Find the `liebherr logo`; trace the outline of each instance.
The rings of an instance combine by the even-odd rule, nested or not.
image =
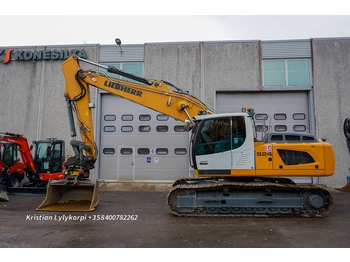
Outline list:
[[[61,60],[69,58],[72,55],[76,55],[82,58],[87,59],[87,52],[83,49],[73,49],[69,50],[65,49],[61,50],[53,49],[55,50],[33,50],[35,51],[28,50],[24,50],[4,49],[0,49],[0,62],[4,64],[8,64],[11,60],[20,61],[28,61],[51,60]]]
[[[2,61],[2,59],[0,60],[3,64],[7,64],[10,61],[11,57],[11,53],[15,50],[13,49],[7,49],[9,50],[0,49],[0,58],[4,53],[5,55],[5,57]]]

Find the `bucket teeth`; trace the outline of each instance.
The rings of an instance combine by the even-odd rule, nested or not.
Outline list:
[[[65,181],[50,181],[48,185],[46,197],[44,201],[36,210],[43,211],[67,211],[71,212],[74,211],[80,211],[84,212],[89,211],[93,211],[98,203],[99,199],[98,189],[98,185],[97,181],[93,183],[85,181],[79,181],[76,183],[68,183]]]

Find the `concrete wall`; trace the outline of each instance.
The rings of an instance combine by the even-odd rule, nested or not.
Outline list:
[[[7,64],[0,63],[0,132],[22,133],[31,141],[36,139],[38,130],[38,113],[39,109],[40,87],[42,66],[42,62],[38,62],[34,63],[29,61],[23,62],[12,61]],[[35,50],[42,50],[42,48],[35,48]]]
[[[254,88],[258,89],[261,87],[260,78],[260,54],[258,41],[251,41],[247,42],[228,42],[212,43],[208,42],[169,44],[145,44],[145,77],[169,81],[182,89],[191,91],[194,95],[200,98],[209,105],[213,107],[215,103],[214,91],[218,89],[250,89]]]
[[[56,138],[66,140],[66,152],[72,154],[71,147],[68,142],[71,140],[66,105],[63,95],[65,87],[65,81],[62,71],[61,66],[64,60],[49,60],[27,61],[20,61],[14,60],[6,64],[0,64],[0,120],[0,131],[24,134],[28,139],[29,143],[35,140],[50,138]],[[97,61],[98,51],[98,45],[92,45],[75,47],[63,46],[57,47],[53,46],[36,48],[14,48],[15,50],[27,50],[31,51],[35,50],[54,49],[85,49],[88,60]],[[92,100],[95,100],[95,91],[92,89]]]
[[[144,74],[146,78],[161,80],[164,80],[184,90],[191,92],[198,97],[201,84],[200,81],[200,51],[198,43],[182,43],[180,44],[145,44]]]
[[[316,128],[317,136],[321,138],[324,137],[331,143],[335,152],[336,168],[335,174],[331,177],[321,179],[321,182],[336,187],[343,187],[346,183],[346,178],[349,174],[350,160],[349,150],[348,150],[345,137],[343,133],[343,123],[346,118],[350,118],[350,40],[342,39],[316,40],[312,40],[313,58],[313,77],[315,100],[315,106]]]
[[[203,86],[205,99],[213,106],[215,102],[214,91],[217,90],[232,90],[236,89],[240,90],[249,89],[257,89],[261,88],[260,78],[260,60],[259,41],[249,42],[204,43],[203,48]]]

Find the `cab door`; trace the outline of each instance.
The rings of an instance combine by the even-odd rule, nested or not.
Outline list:
[[[236,176],[255,176],[254,159],[254,147],[253,132],[246,115],[233,115],[228,117],[220,117],[204,119],[200,124],[196,133],[193,146],[194,160],[194,167],[197,171],[198,176],[212,175],[223,176],[229,175]]]
[[[231,117],[223,117],[221,118],[214,118],[202,120],[196,135],[194,149],[196,168],[198,171],[198,175],[227,175],[231,174]]]

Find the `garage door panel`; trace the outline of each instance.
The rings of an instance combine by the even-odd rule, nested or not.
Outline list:
[[[308,96],[307,92],[229,92],[220,92],[217,94],[216,109],[218,113],[242,112],[242,108],[254,107],[256,124],[262,132],[263,128],[265,114],[269,117],[265,121],[265,125],[269,127],[269,131],[276,132],[310,132],[309,117]]]
[[[188,176],[189,172],[188,147],[189,134],[184,131],[182,122],[161,114],[155,111],[136,104],[116,96],[102,93],[101,98],[102,104],[100,135],[101,150],[100,159],[100,179],[116,177],[120,180],[156,180],[161,181],[170,180],[174,180],[180,177]],[[122,150],[130,154],[129,148],[133,148],[132,153],[133,159],[123,154]],[[112,170],[116,170],[114,175]]]

